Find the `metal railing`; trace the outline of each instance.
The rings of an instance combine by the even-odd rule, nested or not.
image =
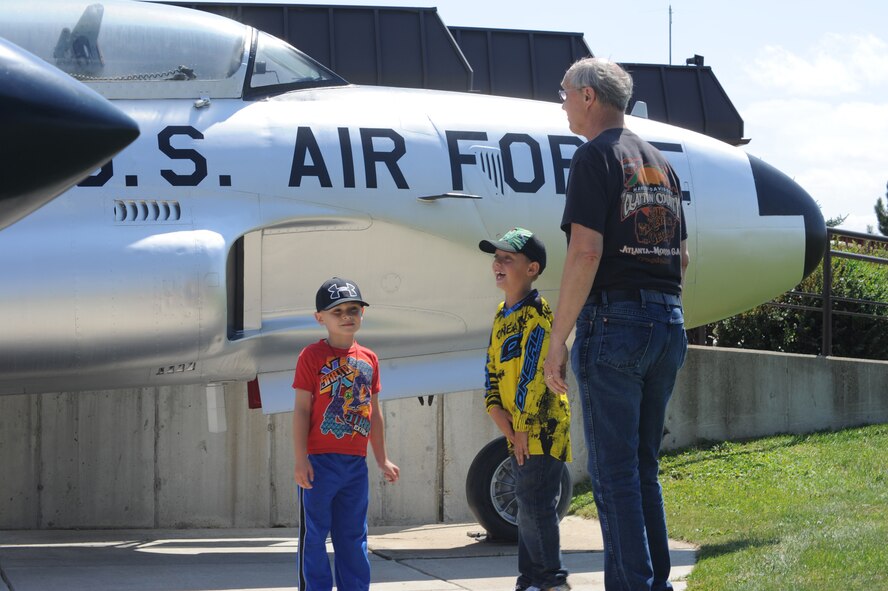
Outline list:
[[[833,316],[849,316],[888,321],[888,314],[876,314],[852,310],[835,309],[834,304],[845,304],[859,308],[866,306],[880,310],[888,310],[888,302],[841,297],[834,295],[833,284],[833,258],[839,258],[857,260],[877,264],[888,264],[888,237],[834,228],[827,228],[827,245],[822,262],[823,279],[821,294],[793,290],[783,295],[796,296],[801,300],[818,301],[817,305],[774,301],[766,303],[767,306],[791,309],[821,314],[823,318],[821,356],[832,356]],[[699,344],[711,344],[710,335],[711,325],[690,330],[690,341]],[[869,254],[864,254],[837,249],[838,243],[856,244]]]
[[[822,303],[823,325],[823,337],[821,355],[829,357],[832,353],[832,321],[833,315],[843,315],[863,317],[875,319],[887,319],[879,315],[833,309],[833,302],[842,302],[856,304],[872,304],[878,307],[888,308],[888,303],[848,298],[838,298],[833,295],[832,282],[832,258],[841,258],[859,260],[879,264],[888,264],[888,237],[882,237],[869,234],[849,231],[838,228],[827,228],[827,246],[822,263],[823,274]],[[838,237],[850,238],[850,242],[859,244],[874,254],[868,255],[833,249],[833,243],[839,241]]]

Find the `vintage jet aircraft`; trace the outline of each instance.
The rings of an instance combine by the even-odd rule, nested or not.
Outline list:
[[[356,279],[371,306],[360,337],[381,356],[385,398],[438,394],[479,388],[492,313],[500,297],[490,277],[490,258],[478,250],[478,241],[520,224],[535,229],[549,246],[550,265],[536,285],[555,302],[565,247],[559,225],[570,157],[582,140],[568,131],[566,117],[556,104],[461,93],[354,86],[282,41],[222,17],[175,7],[113,0],[99,2],[34,0],[0,5],[0,35],[90,86],[139,123],[141,137],[77,186],[0,232],[0,394],[10,394],[251,381],[266,413],[292,410],[292,370],[298,349],[323,335],[312,316],[315,289],[332,274]],[[826,242],[824,221],[815,202],[793,181],[761,161],[714,139],[632,116],[628,126],[660,147],[681,176],[691,255],[684,296],[689,327],[711,322],[757,305],[793,287],[818,264]]]

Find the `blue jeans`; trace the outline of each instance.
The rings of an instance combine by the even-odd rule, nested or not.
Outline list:
[[[578,319],[575,342],[571,352],[571,363],[578,380],[588,452],[588,467],[603,535],[605,566],[605,588],[609,591],[665,591],[673,589],[668,579],[671,566],[661,486],[658,481],[659,455],[667,404],[672,392],[678,371],[686,358],[687,344],[680,302],[677,297],[641,290],[643,301],[602,301],[585,305]]]
[[[516,582],[520,588],[536,587],[544,589],[565,583],[568,573],[561,565],[559,521],[557,510],[557,501],[560,490],[561,476],[564,463],[549,455],[533,455],[525,459],[523,466],[519,466],[514,456],[511,456],[511,465],[516,478],[516,494],[518,502],[518,560],[519,576]]]

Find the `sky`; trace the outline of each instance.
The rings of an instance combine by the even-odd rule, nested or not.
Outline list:
[[[619,62],[669,64],[680,65],[695,54],[703,56],[744,121],[744,136],[751,141],[743,149],[773,165],[795,180],[820,204],[825,219],[848,216],[840,227],[863,232],[877,227],[874,205],[880,196],[885,202],[888,172],[888,3],[881,0],[828,2],[824,0],[747,0],[731,2],[720,0],[630,0],[603,2],[592,0],[376,0],[310,0],[311,4],[435,7],[445,25],[583,33],[592,54]]]

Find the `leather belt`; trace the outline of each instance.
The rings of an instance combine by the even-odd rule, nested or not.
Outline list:
[[[681,306],[681,296],[654,290],[643,289],[631,290],[614,289],[608,290],[591,292],[587,299],[587,302],[598,305],[606,305],[609,303],[628,301],[651,303],[658,303],[671,306]]]

